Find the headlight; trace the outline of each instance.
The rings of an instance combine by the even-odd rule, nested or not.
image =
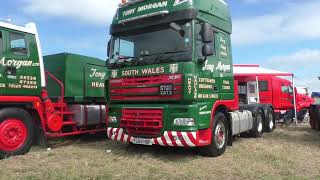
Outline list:
[[[115,123],[119,120],[116,119],[118,118],[114,116],[109,116],[108,121],[110,123]]]
[[[194,118],[178,118],[174,119],[174,125],[181,126],[191,126],[195,125],[195,123]]]

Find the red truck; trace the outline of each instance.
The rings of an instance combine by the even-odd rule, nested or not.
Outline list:
[[[256,103],[267,104],[271,104],[274,108],[275,116],[275,120],[282,120],[286,123],[291,124],[295,116],[294,109],[294,93],[296,96],[296,102],[297,118],[299,122],[303,121],[311,105],[315,103],[314,99],[306,95],[297,93],[297,89],[293,87],[293,83],[286,79],[278,77],[281,76],[293,76],[293,74],[262,68],[258,65],[234,65],[235,76],[235,80],[239,81],[239,99],[240,103],[245,104],[252,104]],[[256,88],[251,88],[258,86],[259,92],[255,91]]]

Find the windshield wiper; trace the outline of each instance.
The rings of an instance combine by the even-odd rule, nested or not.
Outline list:
[[[148,55],[142,55],[140,56],[134,57],[132,61],[131,66],[135,65],[138,61],[139,62],[140,59]]]
[[[118,64],[119,60],[124,60],[124,64],[126,62],[130,62],[125,60],[132,59],[135,57],[125,56],[120,56],[122,57],[119,56],[115,62],[113,64],[112,69],[116,68],[117,64]]]

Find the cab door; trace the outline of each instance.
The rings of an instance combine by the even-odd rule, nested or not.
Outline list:
[[[6,84],[5,71],[5,67],[4,67],[2,62],[4,61],[5,55],[4,57],[5,51],[5,43],[4,39],[5,35],[4,30],[3,32],[0,28],[0,96],[2,96],[6,95]]]
[[[254,104],[258,103],[258,93],[259,93],[257,89],[257,82],[255,81],[251,81],[253,82],[248,82],[247,85],[247,98],[248,104]]]
[[[293,89],[291,85],[286,83],[282,83],[281,88],[280,103],[283,109],[289,109],[293,108]]]
[[[40,67],[37,48],[34,35],[29,34],[16,31],[8,31],[7,36],[7,50],[5,62],[5,76],[7,84],[7,90],[6,94],[9,96],[39,96],[41,91],[41,86]]]

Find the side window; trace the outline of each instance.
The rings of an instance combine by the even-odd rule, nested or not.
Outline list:
[[[0,30],[0,53],[4,52],[3,51],[3,43],[2,32]]]
[[[292,86],[289,86],[288,90],[289,89],[288,91],[290,92],[288,93],[292,95],[293,94],[293,90]]]
[[[16,33],[10,33],[10,48],[12,53],[18,55],[26,55],[28,54],[27,49],[26,40],[24,35]]]
[[[259,81],[259,91],[262,92],[268,91],[268,81]]]
[[[251,85],[250,83],[249,88],[249,93],[251,94],[255,94],[256,92],[256,86],[255,85]]]
[[[282,88],[282,92],[285,93],[289,93],[289,87],[284,85],[282,85],[281,88]]]

